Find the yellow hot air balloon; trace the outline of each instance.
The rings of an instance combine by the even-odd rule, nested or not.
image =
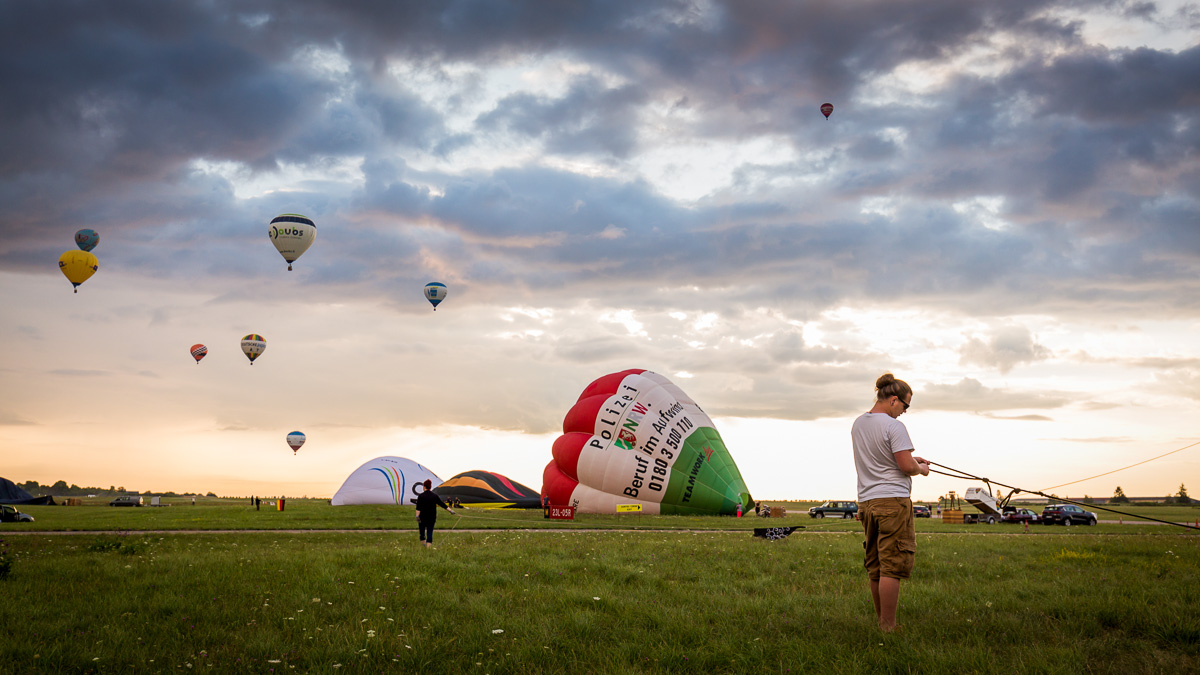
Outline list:
[[[59,259],[59,267],[68,280],[74,285],[76,294],[78,286],[91,277],[98,269],[98,258],[90,252],[79,250],[71,250],[62,254]]]

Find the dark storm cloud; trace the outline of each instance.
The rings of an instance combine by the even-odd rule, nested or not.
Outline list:
[[[1113,50],[1083,45],[1077,25],[1052,19],[1053,2],[962,3],[957,0],[879,1],[853,4],[821,3],[302,2],[198,3],[11,3],[0,9],[0,70],[10,94],[0,109],[0,263],[29,270],[64,250],[63,223],[98,226],[104,262],[155,276],[259,277],[264,223],[275,213],[298,210],[321,222],[317,247],[303,259],[318,285],[378,287],[378,276],[419,280],[422,250],[454,260],[470,282],[489,287],[558,289],[662,308],[643,286],[700,286],[711,304],[755,302],[805,311],[852,299],[883,298],[1004,314],[1055,301],[1067,306],[1142,303],[1197,266],[1200,50]],[[783,134],[801,151],[823,150],[812,164],[734,167],[735,196],[683,205],[665,197],[623,164],[659,141],[639,125],[654,104],[668,110],[672,131],[701,141]],[[587,65],[561,95],[513,92],[465,129],[451,129],[443,115],[460,101],[428,100],[388,68],[393,60],[451,83],[450,64],[484,69],[530,56]],[[615,168],[617,177],[595,177],[543,165],[438,174],[409,170],[403,152],[422,149],[453,161],[460,150],[486,148],[497,134],[534,143],[551,156],[592,158]],[[928,67],[986,45],[1002,31],[1018,43],[1003,54],[1012,66],[992,74],[957,74],[931,93],[885,106],[870,101],[874,84],[905,63]],[[237,165],[247,178],[270,176],[286,165],[307,169],[360,160],[365,184],[355,193],[330,182],[243,201],[228,178],[196,170],[196,160]],[[1000,197],[1008,229],[992,230],[950,204],[980,196]],[[752,192],[777,177],[810,181],[789,195]],[[1153,6],[1111,4],[1137,21],[1163,21]],[[894,200],[890,216],[861,213],[859,201],[874,198]],[[1162,307],[1196,309],[1195,295],[1168,290]],[[476,73],[466,75],[454,97],[477,95]],[[826,123],[814,106],[833,99],[836,114]],[[437,239],[411,231],[414,225],[437,230]]]
[[[552,100],[524,93],[511,95],[501,100],[494,109],[476,121],[484,130],[501,127],[532,139],[542,141],[548,151],[559,154],[576,154],[605,153],[620,158],[626,158],[635,147],[637,139],[637,107],[646,102],[648,94],[636,85],[606,89],[597,77],[584,77],[574,82],[566,96]]]

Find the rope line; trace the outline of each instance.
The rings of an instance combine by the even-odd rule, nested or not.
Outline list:
[[[1086,481],[1128,469],[1182,451],[1197,445],[1200,445],[1200,441],[1193,443],[1178,449],[1125,467],[1100,474],[1091,477],[1042,489],[1049,490]]]
[[[976,480],[996,485],[1013,490],[1013,494],[1024,492],[1039,495],[1051,500],[1078,505],[1082,507],[1099,509],[1134,518],[1138,518],[1200,531],[1200,527],[1184,524],[1117,510],[1094,504],[1089,504],[1051,495],[1041,491],[1023,489],[978,476],[934,462],[927,462],[932,466],[938,466],[953,472],[957,475],[931,469],[929,471],[953,478]]]

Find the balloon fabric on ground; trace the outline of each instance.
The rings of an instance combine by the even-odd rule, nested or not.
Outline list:
[[[59,266],[61,271],[72,284],[76,293],[79,286],[92,276],[98,269],[98,260],[95,255],[87,251],[79,250],[70,250],[63,253],[59,259]]]
[[[435,490],[443,481],[427,468],[409,459],[395,456],[383,456],[368,461],[352,472],[330,501],[332,505],[388,504],[407,505],[413,502],[420,490],[414,490],[415,486],[429,479]]]
[[[472,470],[455,475],[433,490],[445,500],[457,499],[462,505],[480,508],[541,508],[541,499],[539,494],[530,488],[501,474],[480,470]]]
[[[268,234],[272,242],[288,264],[288,270],[292,271],[292,263],[296,260],[312,245],[316,235],[316,227],[314,222],[305,216],[298,214],[283,214],[276,217],[271,221]]]
[[[738,503],[748,512],[754,503],[737,467],[708,415],[688,396],[664,376],[650,371],[634,369],[605,375],[588,385],[564,419],[563,434],[553,443],[553,458],[544,470],[542,492],[553,505],[573,505],[582,513],[615,513],[618,504],[641,504],[643,514],[735,514]]]

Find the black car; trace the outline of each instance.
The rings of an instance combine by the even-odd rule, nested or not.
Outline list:
[[[126,506],[139,507],[143,505],[143,499],[139,496],[120,496],[110,501],[109,506]]]
[[[809,513],[810,517],[817,518],[834,517],[846,519],[856,518],[858,511],[858,507],[857,502],[851,501],[828,501],[818,506],[809,509]]]
[[[0,505],[0,522],[33,522],[34,518],[30,515],[17,511],[12,505]]]
[[[913,513],[914,517],[919,518],[931,518],[932,514],[930,509],[928,506],[920,505],[913,505]]]
[[[1072,504],[1050,504],[1045,507],[1040,516],[1041,521],[1047,525],[1060,523],[1067,527],[1073,524],[1094,525],[1098,522],[1095,513],[1084,510],[1080,507]]]

